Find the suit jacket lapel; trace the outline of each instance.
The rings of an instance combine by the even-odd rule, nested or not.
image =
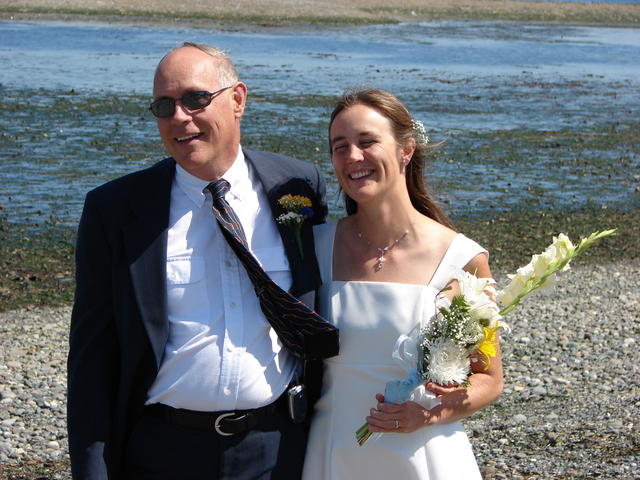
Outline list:
[[[314,260],[315,254],[312,239],[312,230],[310,225],[305,225],[302,234],[302,242],[304,259],[301,255],[293,231],[289,228],[278,223],[277,225],[290,266],[293,281],[291,291],[292,295],[299,297],[308,292],[315,290],[319,284],[319,279],[311,273],[316,271]],[[270,157],[261,155],[260,152],[243,150],[246,158],[256,171],[268,197],[274,219],[283,212],[277,200],[284,194],[298,194],[299,187],[294,185],[287,191],[287,186],[293,183],[303,181],[291,176],[291,172],[284,173],[280,165],[275,165]]]
[[[166,275],[166,248],[170,201],[171,186],[175,171],[175,162],[171,159],[166,159],[147,171],[147,175],[141,178],[140,187],[131,198],[131,208],[134,214],[132,221],[123,227],[123,234],[129,269],[132,280],[136,301],[155,356],[156,363],[159,369],[168,335]]]

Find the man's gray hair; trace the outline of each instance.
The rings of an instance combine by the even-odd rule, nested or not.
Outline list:
[[[218,61],[219,67],[216,71],[217,71],[218,80],[221,87],[231,86],[240,80],[235,67],[230,57],[221,49],[209,45],[192,42],[184,42],[182,47],[194,47],[213,57]]]

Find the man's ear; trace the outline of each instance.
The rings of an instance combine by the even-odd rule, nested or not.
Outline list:
[[[238,119],[242,117],[244,113],[245,108],[247,99],[247,86],[242,82],[238,82],[233,88],[232,99],[233,97],[233,106],[235,115]]]

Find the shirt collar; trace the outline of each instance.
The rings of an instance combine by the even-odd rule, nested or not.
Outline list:
[[[210,181],[200,179],[187,171],[178,164],[176,164],[176,169],[175,180],[176,184],[196,206],[200,207],[204,204],[206,196],[204,192]],[[239,148],[237,156],[233,164],[223,176],[230,184],[230,194],[236,198],[241,200],[241,190],[238,189],[241,184],[243,179],[248,178],[249,173],[245,158],[241,148]]]
[[[231,195],[238,200],[242,200],[243,194],[248,183],[249,189],[251,184],[249,178],[249,169],[241,148],[240,146],[236,159],[232,165],[222,177],[229,182],[230,186],[229,195]]]

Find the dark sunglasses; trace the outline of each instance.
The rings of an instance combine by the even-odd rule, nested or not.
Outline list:
[[[171,117],[175,114],[176,102],[178,100],[190,111],[196,110],[204,108],[210,104],[214,97],[232,87],[230,86],[218,90],[214,92],[200,91],[186,92],[181,98],[177,99],[166,97],[162,97],[155,100],[150,104],[150,109],[154,116],[161,118]]]

